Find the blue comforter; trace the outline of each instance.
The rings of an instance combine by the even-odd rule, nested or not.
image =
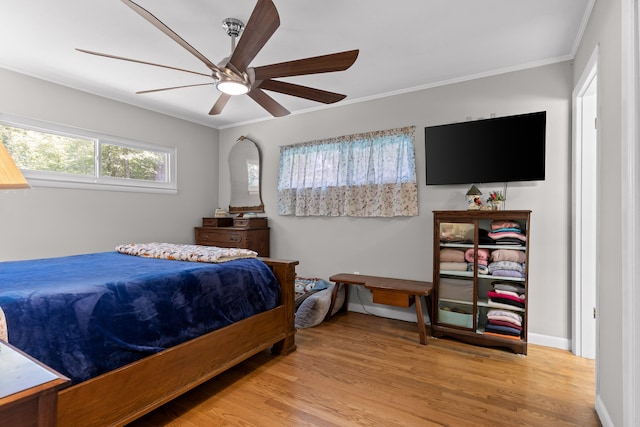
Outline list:
[[[218,264],[211,264],[144,258],[111,252],[26,261],[0,262],[0,307],[5,313],[10,343],[77,382],[83,381],[206,333],[275,307],[279,304],[280,288],[271,270],[258,259],[241,259]]]

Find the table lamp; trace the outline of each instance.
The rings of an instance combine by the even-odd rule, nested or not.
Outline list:
[[[2,142],[0,140],[0,190],[11,189],[21,189],[30,188],[30,186],[15,163]]]
[[[2,142],[0,140],[0,190],[5,189],[20,189],[29,188],[30,186],[13,160]],[[4,314],[0,312],[1,316]]]

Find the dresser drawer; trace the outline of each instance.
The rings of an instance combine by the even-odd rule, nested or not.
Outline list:
[[[200,228],[196,228],[196,244],[203,245],[227,247],[244,247],[246,244],[246,233],[241,230],[237,230],[230,228],[222,230],[218,228],[209,227],[204,227]]]
[[[213,246],[235,248],[250,249],[256,251],[260,257],[268,257],[270,254],[269,228],[261,228],[215,227],[195,227],[195,239],[197,245]]]
[[[202,225],[206,227],[228,227],[233,226],[234,219],[230,217],[222,217],[218,218],[214,217],[206,217],[202,219]]]
[[[233,227],[252,228],[263,228],[267,227],[267,217],[244,217],[240,218],[233,218]]]

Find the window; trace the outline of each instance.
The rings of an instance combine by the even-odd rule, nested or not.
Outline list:
[[[418,214],[416,173],[415,174],[414,127],[366,133],[281,147],[278,189],[278,214],[283,215],[307,216],[311,215],[332,216],[386,217],[399,216],[414,216]]]
[[[248,181],[248,189],[249,193],[255,194],[259,194],[259,176],[260,178],[259,162],[254,160],[246,160],[247,165]]]
[[[87,131],[21,118],[0,115],[0,138],[31,185],[133,191],[167,192],[174,193],[177,189],[175,175],[175,149],[103,135]]]

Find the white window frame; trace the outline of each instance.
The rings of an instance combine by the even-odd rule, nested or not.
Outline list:
[[[34,187],[46,187],[80,189],[173,194],[177,194],[177,148],[165,146],[138,141],[48,122],[0,113],[0,124],[25,129],[75,138],[94,141],[95,169],[94,176],[45,171],[21,170],[30,185]],[[101,162],[100,149],[102,144],[116,145],[140,150],[160,152],[167,155],[167,182],[161,182],[101,176]]]

